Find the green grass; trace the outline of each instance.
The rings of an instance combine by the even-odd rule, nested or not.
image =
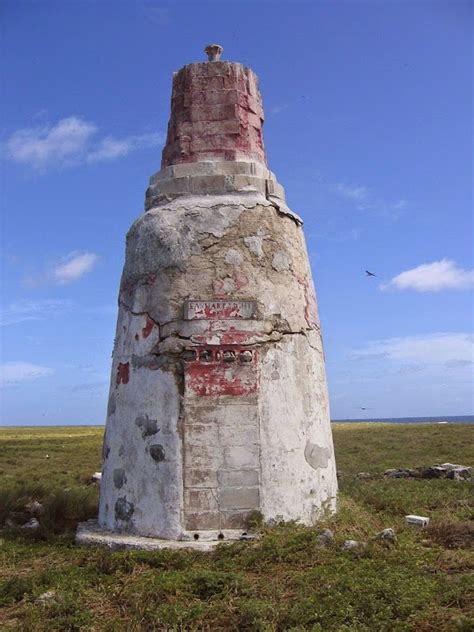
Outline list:
[[[341,473],[339,512],[312,529],[290,524],[261,528],[262,538],[256,543],[223,544],[210,554],[189,551],[119,552],[73,546],[75,523],[96,514],[98,489],[89,483],[90,475],[100,468],[102,428],[11,428],[0,431],[0,525],[5,525],[1,534],[0,561],[0,630],[69,630],[146,632],[155,630],[256,631],[409,631],[472,631],[474,627],[473,545],[474,503],[472,483],[443,480],[419,480],[383,479],[383,471],[390,467],[413,467],[448,461],[472,465],[473,426],[408,426],[360,423],[333,425],[338,469]],[[31,533],[14,527],[29,517],[25,505],[34,498],[45,505],[38,530]],[[431,516],[431,527],[420,531],[404,524],[406,512]],[[374,535],[384,527],[395,528],[397,544],[385,547],[375,541]],[[359,552],[340,553],[340,545],[348,538],[366,541],[367,547]],[[317,534],[327,526],[335,532],[335,539],[327,549],[317,548]],[[369,470],[376,478],[369,480],[354,480],[355,473]],[[55,591],[49,602],[37,600],[45,591]]]

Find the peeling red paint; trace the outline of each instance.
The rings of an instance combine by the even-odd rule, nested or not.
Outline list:
[[[213,320],[244,319],[255,319],[257,306],[255,301],[243,300],[245,301],[205,300],[187,300],[185,307],[185,318],[188,320]]]
[[[128,362],[126,363],[119,363],[117,370],[117,374],[116,381],[117,385],[120,384],[127,384],[129,381],[129,364]]]
[[[249,281],[247,277],[243,274],[238,272],[235,276],[234,279],[235,287],[237,290],[240,289],[245,286],[248,285]]]
[[[197,359],[186,364],[186,371],[185,380],[187,389],[199,396],[221,396],[225,395],[236,396],[242,396],[255,393],[258,389],[258,360],[257,351],[236,345],[223,347],[203,348],[198,349]],[[243,363],[240,359],[241,351],[250,351],[252,355],[252,361]],[[229,363],[224,360],[225,352],[235,353],[235,360]],[[212,357],[210,361],[204,361],[201,356],[209,350]]]
[[[162,167],[174,164],[214,159],[233,161],[241,159],[252,160],[266,164],[266,158],[262,140],[263,111],[257,78],[251,70],[230,62],[218,62],[186,65],[174,77],[173,84],[172,105],[166,145],[163,151]]]
[[[238,344],[240,345],[249,343],[251,339],[253,339],[259,335],[258,332],[238,330],[231,326],[226,332],[222,332],[221,339],[221,344],[226,345],[233,345]]]
[[[213,281],[213,289],[215,293],[218,298],[224,298],[230,294],[241,289],[241,288],[249,284],[249,280],[246,276],[239,272],[238,272],[232,277],[226,277],[222,279],[217,279]]]
[[[265,335],[265,331],[254,331],[238,330],[233,327],[229,327],[226,331],[217,331],[213,328],[209,328],[208,332],[202,335],[197,335],[193,336],[193,340],[198,343],[204,345],[208,342],[209,338],[218,339],[222,345],[246,345],[251,344],[260,337]]]
[[[221,309],[214,309],[205,304],[204,309],[196,312],[196,318],[210,319],[212,318],[216,319],[221,318],[228,319],[235,318],[239,318],[240,316],[238,307],[230,306],[224,307]]]
[[[147,315],[146,323],[145,325],[142,329],[142,335],[146,340],[151,333],[155,325],[154,321]]]

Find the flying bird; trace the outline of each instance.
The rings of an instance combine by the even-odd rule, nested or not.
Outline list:
[[[367,270],[365,271],[367,276],[372,276],[374,277],[377,276],[373,273]]]

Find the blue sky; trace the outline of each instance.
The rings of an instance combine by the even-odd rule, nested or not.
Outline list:
[[[472,8],[471,2],[331,2],[223,1],[44,1],[2,0],[3,58],[0,141],[2,220],[2,424],[103,423],[105,415],[118,286],[123,262],[125,232],[142,210],[148,177],[158,170],[168,117],[172,73],[184,64],[204,60],[203,46],[214,41],[224,45],[224,58],[251,66],[259,76],[266,114],[264,133],[269,165],[286,189],[289,205],[303,217],[322,321],[333,418],[348,418],[469,414],[473,412],[472,335],[472,160],[471,156]],[[367,278],[366,268],[378,276]]]

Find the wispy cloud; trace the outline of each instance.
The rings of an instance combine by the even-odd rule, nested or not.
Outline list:
[[[108,386],[108,383],[105,379],[100,381],[89,382],[73,385],[70,390],[74,393],[87,393],[100,392],[106,390]]]
[[[0,366],[0,387],[15,385],[27,381],[32,381],[52,374],[53,370],[50,368],[33,364],[27,362],[17,361],[15,362],[7,362],[1,365]]]
[[[367,186],[361,185],[348,184],[343,182],[332,183],[327,185],[330,192],[353,203],[356,209],[360,211],[372,211],[389,217],[393,219],[397,219],[408,204],[406,200],[401,198],[390,202],[384,199]]]
[[[157,4],[152,2],[143,2],[142,7],[148,19],[158,26],[162,27],[166,27],[170,24],[171,20],[170,12],[168,8],[157,6]]]
[[[380,289],[413,290],[419,292],[436,292],[444,290],[466,290],[474,287],[474,270],[466,270],[460,267],[453,261],[446,259],[421,265],[403,272],[394,277],[389,282],[379,285]]]
[[[79,279],[92,270],[98,260],[98,256],[93,253],[82,253],[75,251],[67,256],[64,261],[55,267],[53,271],[54,278],[57,284],[62,285],[71,283]]]
[[[17,163],[26,165],[42,173],[50,168],[67,167],[85,163],[114,160],[140,149],[160,145],[163,141],[163,135],[156,132],[119,138],[109,136],[98,138],[99,129],[96,124],[75,116],[71,116],[62,119],[53,124],[22,128],[12,133],[1,146],[1,152],[3,157]]]
[[[87,158],[90,162],[106,160],[112,160],[126,155],[133,151],[153,147],[159,145],[163,142],[163,135],[159,133],[152,133],[132,136],[119,140],[112,137],[107,137],[98,144],[95,150],[88,154]]]
[[[42,266],[41,264],[37,265],[35,271],[29,274],[23,278],[23,286],[30,288],[35,288],[54,285],[66,285],[76,281],[83,277],[93,269],[99,260],[99,256],[91,252],[75,250],[69,253],[60,259],[47,262]]]
[[[350,357],[356,360],[378,360],[382,362],[391,361],[411,366],[423,367],[435,367],[462,368],[470,365],[474,356],[474,336],[466,333],[448,333],[436,333],[414,336],[400,337],[370,342],[365,348],[351,352]]]
[[[0,315],[0,325],[8,325],[35,320],[42,320],[66,311],[70,310],[72,306],[72,302],[68,300],[52,299],[44,299],[42,300],[23,300],[11,303],[3,309]]]
[[[333,192],[351,200],[353,200],[361,204],[366,202],[370,196],[370,191],[367,187],[363,186],[348,185],[341,182],[334,184],[331,188]]]
[[[290,107],[290,103],[281,103],[270,108],[270,115],[276,115],[289,108]]]
[[[97,131],[97,127],[93,124],[76,117],[72,116],[60,120],[57,124],[50,126],[46,125],[20,129],[12,134],[3,145],[4,152],[8,158],[16,162],[26,164],[38,170],[45,168],[53,163],[67,165],[71,164],[86,154],[88,145],[91,138]]]

